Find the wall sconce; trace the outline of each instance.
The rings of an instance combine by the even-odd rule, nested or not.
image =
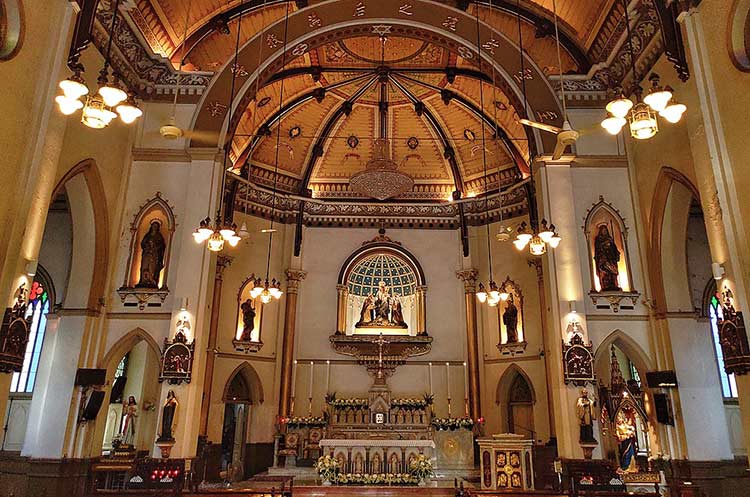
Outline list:
[[[26,275],[30,277],[34,277],[37,271],[38,267],[38,261],[34,260],[30,261],[27,261],[26,265],[25,266],[25,271]]]
[[[570,337],[574,334],[582,334],[582,330],[581,321],[579,316],[577,312],[577,303],[574,299],[568,302],[569,308],[569,312],[567,316],[567,325],[566,330],[568,334],[568,337]]]
[[[713,277],[717,281],[722,279],[722,278],[725,274],[725,268],[720,263],[714,262],[711,265],[711,266]]]

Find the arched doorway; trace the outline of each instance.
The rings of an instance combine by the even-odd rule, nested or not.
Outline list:
[[[247,472],[246,450],[250,437],[251,406],[262,401],[262,393],[258,374],[250,364],[245,362],[234,371],[227,382],[224,391],[224,413],[222,427],[221,454],[221,470],[226,472],[226,478],[232,481],[238,481],[243,479]]]
[[[532,383],[524,371],[516,364],[511,364],[499,380],[496,393],[496,404],[503,407],[499,408],[501,418],[500,423],[501,430],[505,432],[519,434],[531,439],[536,439],[536,433],[534,419],[535,392]]]
[[[160,354],[159,348],[146,331],[136,328],[123,337],[111,348],[104,361],[110,391],[102,410],[107,414],[101,413],[96,421],[101,422],[103,415],[103,435],[101,439],[101,454],[108,454],[119,445],[129,445],[135,452],[151,451],[155,439],[159,412],[158,406],[160,387],[158,381]]]

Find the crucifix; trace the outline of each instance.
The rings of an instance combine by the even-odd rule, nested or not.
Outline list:
[[[373,342],[378,345],[378,370],[376,376],[377,379],[381,379],[384,378],[383,367],[383,347],[387,342],[384,338],[382,332],[379,335],[378,339]]]

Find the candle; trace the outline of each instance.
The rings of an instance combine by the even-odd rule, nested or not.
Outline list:
[[[465,398],[469,399],[468,398],[469,388],[468,380],[467,367],[467,363],[465,362],[464,361],[463,366],[464,384],[465,394]]]
[[[296,376],[297,364],[297,360],[293,361],[292,375],[291,396],[293,399],[295,396]]]
[[[326,393],[329,393],[330,389],[330,360],[326,360]]]
[[[447,361],[446,364],[446,368],[447,388],[447,398],[449,399],[451,398],[450,389],[450,365]]]
[[[428,362],[429,380],[429,394],[433,396],[433,381],[432,366],[432,362]]]
[[[314,374],[314,362],[310,360],[310,377],[309,390],[309,394],[308,399],[312,399],[313,384]]]

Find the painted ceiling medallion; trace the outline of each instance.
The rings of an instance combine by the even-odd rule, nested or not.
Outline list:
[[[463,133],[464,137],[468,140],[472,142],[475,141],[476,137],[475,133],[471,130],[469,129],[465,129]]]
[[[354,135],[350,135],[347,139],[347,144],[349,147],[353,149],[357,147],[359,143],[359,141],[358,137]]]
[[[407,139],[407,145],[411,150],[415,150],[419,145],[419,140],[415,137],[413,136]]]
[[[358,172],[352,176],[349,183],[352,190],[363,195],[380,200],[384,200],[395,197],[401,194],[411,191],[414,185],[413,179],[407,174],[398,170],[398,166],[390,157],[390,147],[387,139],[380,138],[375,140],[373,158],[368,161],[364,170]]]
[[[289,136],[291,139],[295,139],[301,135],[301,130],[300,126],[295,126],[289,129]]]

